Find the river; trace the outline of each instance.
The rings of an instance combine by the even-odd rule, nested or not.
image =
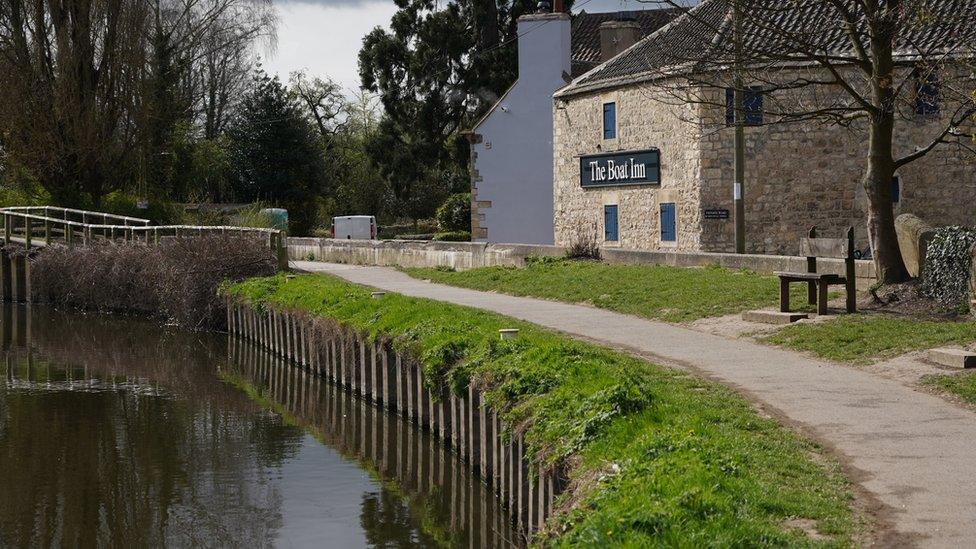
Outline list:
[[[493,496],[450,451],[417,427],[249,344],[221,334],[189,332],[141,319],[58,311],[47,307],[3,305],[0,334],[4,357],[0,370],[0,547],[64,546],[429,547],[521,547],[524,543]]]

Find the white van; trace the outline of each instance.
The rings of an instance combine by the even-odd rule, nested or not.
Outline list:
[[[352,216],[342,216],[333,218],[332,232],[332,238],[345,239],[368,240],[376,239],[377,235],[377,228],[375,216],[359,215]]]

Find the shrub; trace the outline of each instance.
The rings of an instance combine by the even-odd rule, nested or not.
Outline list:
[[[470,193],[457,193],[449,196],[445,202],[436,210],[436,217],[440,230],[446,232],[465,231],[469,231],[471,226],[471,197]]]
[[[467,231],[451,231],[449,232],[443,232],[434,234],[432,240],[436,241],[455,242],[471,242],[471,233]]]
[[[966,309],[968,301],[970,277],[971,255],[976,239],[976,229],[961,227],[945,227],[936,230],[932,240],[927,249],[921,289],[924,296],[935,299],[945,306],[952,309]]]
[[[32,258],[32,285],[35,299],[65,306],[94,310],[134,312],[162,317],[190,328],[223,328],[226,321],[224,303],[218,298],[217,287],[226,280],[240,281],[250,277],[273,274],[276,270],[276,262],[264,239],[234,235],[212,235],[179,239],[165,239],[159,245],[151,246],[136,242],[111,242],[82,247],[50,246]]]
[[[566,251],[566,257],[570,259],[600,259],[600,248],[595,227],[591,227],[589,231],[585,226],[579,226]]]

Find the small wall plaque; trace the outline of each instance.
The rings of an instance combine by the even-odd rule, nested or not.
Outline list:
[[[704,209],[704,219],[711,219],[722,220],[729,219],[730,215],[728,209]]]

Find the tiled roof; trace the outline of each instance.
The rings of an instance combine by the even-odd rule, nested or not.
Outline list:
[[[572,37],[572,48],[571,57],[574,76],[578,76],[600,64],[601,60],[601,43],[599,27],[603,22],[622,20],[632,20],[637,22],[641,28],[640,38],[642,38],[661,28],[680,14],[680,10],[672,9],[650,9],[650,10],[597,13],[588,13],[583,11],[573,16]]]
[[[665,74],[688,72],[731,62],[732,43],[731,4],[725,0],[705,0],[671,23],[641,40],[638,44],[588,73],[560,92],[563,96],[627,83],[651,80]],[[780,60],[792,45],[779,33],[770,32],[769,28],[782,29],[816,47],[817,51],[837,56],[850,56],[853,52],[850,40],[840,22],[841,18],[831,3],[823,0],[797,0],[786,5],[780,0],[747,0],[751,3],[744,10],[748,16],[743,18],[746,60],[772,56]],[[976,0],[928,0],[924,18],[913,22],[911,32],[899,33],[896,51],[901,55],[917,55],[919,51],[930,52],[942,48],[971,55],[976,38]]]

